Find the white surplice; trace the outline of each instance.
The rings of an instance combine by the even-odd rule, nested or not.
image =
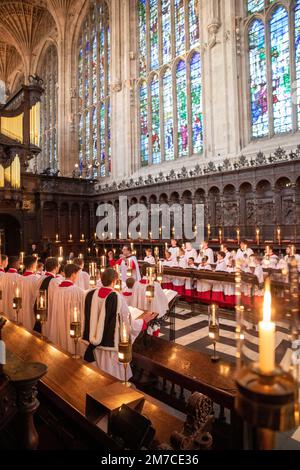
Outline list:
[[[144,279],[140,281],[135,283],[133,289],[133,294],[131,302],[131,306],[136,307],[140,309],[150,311],[158,314],[158,318],[162,317],[167,313],[168,307],[168,299],[163,290],[161,286],[158,282],[153,282],[154,288],[154,297],[151,301],[147,299],[146,294],[147,285],[147,281],[148,280]]]
[[[5,315],[8,319],[13,321],[16,320],[16,313],[13,307],[13,299],[15,296],[15,289],[17,285],[21,290],[21,285],[20,283],[21,277],[16,270],[11,271],[10,269],[9,271],[2,275],[1,278],[2,302],[2,310]]]
[[[120,266],[120,268],[121,278],[123,282],[126,282],[127,276],[127,270],[129,265],[131,266],[132,270],[132,277],[138,282],[141,278],[139,266],[136,256],[131,256],[125,260],[119,259],[116,264]]]
[[[50,314],[51,318],[49,322],[48,330],[48,337],[52,342],[71,354],[74,353],[74,341],[70,336],[70,330],[71,312],[73,312],[75,306],[78,308],[81,314],[81,326],[83,331],[84,321],[84,308],[85,292],[77,286],[67,281],[63,281],[57,288],[54,284],[52,289],[48,293],[50,309]]]
[[[122,296],[111,289],[105,287],[95,291],[92,301],[90,315],[90,326],[89,339],[91,344],[97,346],[94,351],[94,356],[97,367],[120,380],[124,380],[124,366],[118,361],[118,341],[119,337],[118,326],[118,316],[120,315],[124,322],[130,321],[131,329],[131,338],[132,344],[142,329],[144,321],[140,319],[130,319],[130,312],[128,307]],[[116,326],[114,336],[114,345],[110,348],[98,346],[101,342],[103,334],[106,314],[105,309],[107,297],[113,292],[117,294]],[[129,379],[132,375],[130,365],[127,366],[127,378]]]
[[[74,284],[83,290],[89,290],[90,288],[90,276],[86,271],[80,270],[80,273],[79,271],[77,279]]]
[[[21,276],[20,282],[22,295],[22,308],[20,312],[19,320],[27,330],[32,331],[35,323],[34,306],[40,281],[41,279],[39,275],[33,273],[26,276],[26,275]]]

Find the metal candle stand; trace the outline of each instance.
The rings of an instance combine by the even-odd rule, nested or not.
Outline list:
[[[291,429],[295,427],[295,399],[297,390],[292,376],[281,369],[277,368],[270,374],[262,373],[259,369],[257,364],[252,364],[251,366],[242,368],[236,379],[238,389],[235,406],[236,410],[240,417],[252,427],[255,432],[254,447],[259,450],[270,450],[274,449],[276,432],[283,432]]]
[[[13,300],[13,308],[16,312],[16,320],[15,320],[18,325],[19,323],[19,311],[21,310],[22,306],[22,298],[20,297],[14,297]]]
[[[220,331],[218,313],[218,306],[215,304],[213,304],[208,307],[209,319],[208,317],[209,325],[209,338],[213,340],[213,354],[211,357],[211,361],[214,363],[218,362],[221,358],[217,355],[216,348],[216,344],[219,340],[220,335]]]
[[[43,332],[44,328],[44,324],[46,323],[47,319],[47,309],[45,308],[43,309],[37,309],[36,317],[37,323],[38,321],[41,325],[41,339],[43,340],[47,339],[46,338]]]
[[[74,350],[75,348],[74,354],[72,357],[75,359],[79,359],[80,357],[81,356],[77,354],[77,348],[79,339],[81,336],[81,322],[79,321],[74,321],[70,323],[70,335],[71,337],[74,341]]]

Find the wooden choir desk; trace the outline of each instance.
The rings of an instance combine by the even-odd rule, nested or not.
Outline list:
[[[85,414],[86,394],[98,391],[116,382],[116,379],[81,361],[72,359],[69,355],[63,352],[49,343],[40,340],[38,336],[11,322],[8,320],[3,330],[3,339],[8,350],[13,351],[15,356],[25,361],[39,361],[47,366],[49,372],[40,379],[38,386],[39,398],[41,405],[37,418],[42,420],[44,428],[52,428],[52,435],[60,436],[58,441],[64,444],[65,448],[77,448],[114,449],[119,448],[109,436],[87,419]],[[168,441],[171,433],[175,430],[180,431],[183,425],[182,421],[166,412],[164,408],[147,396],[144,405],[142,413],[151,421],[156,433],[154,439],[154,445]]]

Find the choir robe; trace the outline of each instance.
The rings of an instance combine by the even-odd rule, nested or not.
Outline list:
[[[163,275],[162,288],[165,289],[173,289],[173,276],[171,276]],[[163,264],[164,267],[178,267],[178,263],[176,260],[172,260],[171,258],[168,260],[164,260],[162,264]]]
[[[32,331],[34,327],[35,323],[34,305],[36,300],[37,292],[41,280],[40,276],[31,272],[25,272],[21,278],[20,283],[22,295],[22,308],[19,315],[19,320],[27,330]]]
[[[144,262],[149,263],[147,264],[155,265],[155,258],[152,256],[147,256],[144,258]]]
[[[298,254],[296,254],[294,255],[297,262],[298,268],[298,272],[300,272],[300,255]],[[284,259],[286,262],[287,264],[289,261],[289,257],[287,254],[284,258]]]
[[[60,283],[62,282],[61,279],[55,276],[51,273],[46,272],[44,276],[39,280],[38,290],[46,290],[47,294],[47,320],[44,327],[44,333],[47,338],[49,338],[49,331],[51,330],[52,314],[51,308],[52,310],[53,301],[55,304],[55,299],[54,295],[55,289],[57,289]],[[37,323],[34,328],[35,331],[39,331],[41,326]],[[51,300],[49,303],[49,298]]]
[[[5,274],[1,276],[2,301],[2,308],[3,312],[8,319],[12,321],[16,320],[16,313],[13,307],[13,299],[15,296],[15,289],[17,284],[21,290],[21,277],[15,269],[10,268]]]
[[[144,320],[131,318],[129,309],[126,303],[120,294],[110,288],[103,287],[98,290],[95,290],[93,294],[88,293],[85,311],[85,326],[83,336],[83,340],[87,344],[89,344],[84,357],[88,362],[95,362],[98,368],[120,380],[124,380],[124,366],[118,360],[118,345],[119,337],[118,318],[121,317],[124,322],[130,321],[131,333],[131,341],[133,342],[142,330],[145,325]],[[132,377],[130,365],[127,366],[127,379]]]
[[[221,282],[217,282],[213,281],[212,286],[212,293],[211,298],[212,302],[216,302],[220,304],[224,303],[224,292],[223,283]],[[217,272],[227,272],[227,266],[225,260],[220,260],[222,261],[218,261],[215,270]]]
[[[191,277],[185,279],[185,297],[189,298],[193,296],[194,288],[194,281]],[[196,271],[197,267],[194,265],[190,266],[187,266],[187,269],[195,269]]]
[[[179,256],[179,247],[175,246],[177,247],[170,247],[168,250],[168,251],[171,255],[171,259],[175,261],[177,261],[177,259]]]
[[[185,293],[185,278],[183,277],[174,277],[173,280],[173,289],[180,295],[184,295]],[[178,266],[179,268],[186,269],[187,265],[187,263],[184,255],[180,257],[179,256]]]
[[[197,298],[201,301],[207,303],[209,303],[211,299],[211,288],[212,284],[210,280],[200,279],[202,280],[197,280]],[[203,266],[200,265],[198,268],[199,271],[205,270],[208,271],[212,271],[212,269],[211,265],[207,263]]]
[[[89,290],[90,288],[90,277],[88,273],[86,271],[80,270],[76,281],[75,284],[77,286],[83,290]]]
[[[264,294],[264,290],[263,286],[264,282],[264,276],[263,269],[261,265],[256,265],[258,266],[255,266],[254,274],[257,278],[259,283],[259,286],[255,286],[254,293],[255,298],[254,299],[255,306],[258,310],[262,310],[263,304]]]
[[[190,258],[193,258],[195,262],[198,257],[198,254],[196,250],[197,249],[192,248],[191,250],[187,250],[186,248],[185,253],[185,258],[187,262]]]
[[[208,258],[208,263],[210,264],[214,264],[214,253],[212,249],[210,248],[208,248],[203,251],[203,256],[207,256]]]
[[[147,279],[144,278],[138,282],[137,281],[133,287],[133,293],[131,306],[138,308],[142,310],[151,311],[158,314],[158,318],[165,316],[168,310],[168,299],[163,290],[161,286],[158,282],[153,282],[154,288],[154,297],[152,301],[147,300],[146,295],[146,290],[148,283]]]
[[[124,299],[128,306],[133,306],[133,302],[132,304],[133,298],[133,289],[129,289],[126,285],[122,291],[122,295]]]
[[[239,248],[236,255],[236,260],[242,260],[244,259],[244,255],[246,254],[248,259],[251,255],[253,255],[254,254],[252,249],[250,248],[245,249],[247,250],[243,250]]]
[[[130,263],[130,265],[132,269],[132,277],[138,282],[141,278],[139,266],[137,259],[135,256],[131,256],[126,260],[120,259],[115,263],[120,266],[121,278],[123,282],[126,282],[127,276],[127,270],[128,266],[127,263]]]
[[[79,310],[82,318],[83,316],[85,293],[82,289],[75,285],[71,281],[67,280],[59,284],[59,286],[48,292],[49,300],[49,304],[51,304],[51,321],[49,327],[48,339],[60,347],[64,350],[70,353],[74,353],[74,341],[70,336],[70,327],[71,313],[76,305]]]
[[[278,262],[278,258],[275,254],[271,254],[273,255],[267,256],[267,255],[263,258],[262,263],[263,268],[265,268],[276,269],[277,267]]]
[[[234,308],[235,304],[236,304],[235,293],[235,283],[228,283],[224,282],[223,284],[224,298],[224,306],[230,308]],[[227,267],[227,272],[233,274],[231,273],[235,273],[235,268],[233,267]]]

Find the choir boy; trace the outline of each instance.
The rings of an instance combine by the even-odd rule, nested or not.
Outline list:
[[[152,252],[151,248],[147,248],[145,251],[146,256],[144,257],[144,261],[148,263],[148,264],[155,265],[155,260],[152,254]]]
[[[84,270],[84,259],[82,258],[75,258],[72,262],[78,266],[79,266],[80,270],[77,277],[75,284],[83,290],[85,290],[85,291],[90,289],[90,275],[85,271]]]

